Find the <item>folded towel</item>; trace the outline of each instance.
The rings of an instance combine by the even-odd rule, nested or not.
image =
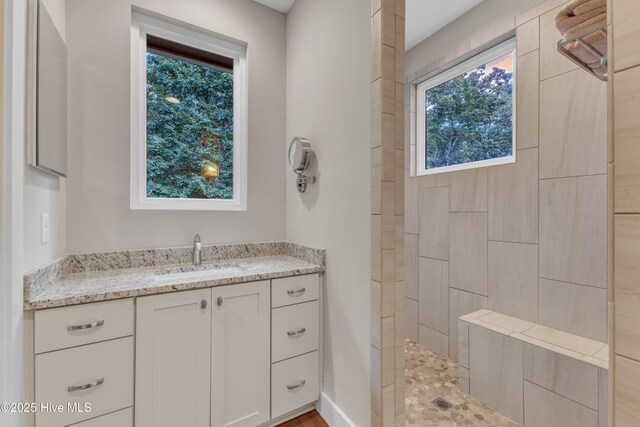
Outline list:
[[[598,23],[602,21],[606,22],[606,0],[572,0],[564,7],[559,11],[555,18],[555,25],[563,36]]]
[[[564,7],[559,11],[555,18],[555,24],[563,37],[567,37],[578,32],[591,27],[596,28],[606,25],[607,12],[606,7],[606,0],[572,0]],[[600,58],[591,52],[578,41],[573,41],[564,47],[575,57],[592,69],[594,73],[603,76],[607,71],[607,66],[600,64]],[[601,32],[597,31],[582,37],[582,40],[589,45],[599,54],[603,56],[607,55],[607,39]]]
[[[599,8],[606,6],[606,0],[579,0],[572,2],[567,5],[568,7],[573,8],[573,15],[577,15],[576,16],[587,13]]]
[[[604,9],[603,13],[596,15],[591,18],[584,21],[568,29],[562,36],[567,37],[579,31],[592,27],[597,27],[601,26],[602,27],[606,26],[606,20],[607,18],[606,13],[606,9]]]

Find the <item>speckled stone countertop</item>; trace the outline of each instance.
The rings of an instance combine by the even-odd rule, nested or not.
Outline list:
[[[71,255],[30,272],[24,276],[24,310],[34,310],[186,290],[233,284],[320,272],[325,270],[325,251],[285,242],[203,246],[203,261],[201,266],[195,268],[190,264],[191,248],[177,248]]]

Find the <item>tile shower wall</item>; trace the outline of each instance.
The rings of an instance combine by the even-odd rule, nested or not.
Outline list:
[[[404,181],[403,177],[404,141],[403,79],[404,69],[405,0],[371,0],[371,147],[371,423],[373,427],[405,426],[404,301]]]
[[[406,155],[405,172],[405,279],[406,335],[428,348],[458,360],[457,317],[482,308],[486,308],[601,341],[607,341],[607,86],[578,68],[555,51],[558,34],[552,21],[563,1],[547,0],[532,10],[503,22],[486,22],[486,33],[433,64],[424,64],[427,74],[456,59],[480,50],[497,37],[515,30],[517,38],[517,162],[513,164],[415,178],[415,94],[407,84],[405,102]],[[409,73],[408,82],[415,82],[420,75]],[[415,61],[411,49],[407,54],[407,62]]]
[[[639,173],[640,149],[640,125],[638,118],[640,103],[640,30],[638,23],[640,16],[640,2],[633,0],[609,0],[609,6],[612,17],[608,31],[613,35],[609,49],[612,60],[610,64],[611,114],[611,136],[613,149],[610,172],[615,174],[613,186],[615,194],[614,214],[614,261],[613,286],[610,305],[615,314],[615,327],[612,338],[613,409],[612,419],[618,427],[636,426],[640,417],[640,331],[637,324],[640,320],[640,213],[640,177]]]

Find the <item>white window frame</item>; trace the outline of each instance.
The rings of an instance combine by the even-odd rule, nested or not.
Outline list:
[[[204,30],[197,31],[193,26],[179,25],[133,11],[132,15],[131,34],[131,134],[130,153],[131,157],[130,172],[130,209],[135,210],[141,209],[160,210],[210,210],[247,211],[247,106],[248,108],[246,45],[231,42]],[[188,46],[207,51],[233,59],[234,64],[233,75],[234,92],[233,109],[233,199],[195,199],[153,198],[147,197],[147,168],[146,73],[146,57],[147,49],[146,40],[148,34]]]
[[[463,62],[417,84],[416,101],[416,142],[417,146],[416,169],[418,175],[428,175],[463,170],[513,163],[516,162],[516,65],[516,41],[514,37],[480,53]],[[428,169],[426,167],[426,130],[425,113],[426,107],[425,97],[428,90],[461,75],[502,56],[512,52],[513,57],[512,92],[512,155],[498,158],[465,163]]]

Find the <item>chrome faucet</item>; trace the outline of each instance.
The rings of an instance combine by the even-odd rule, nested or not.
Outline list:
[[[196,234],[193,241],[193,266],[197,266],[201,265],[202,260],[201,251],[201,240],[199,234]]]

